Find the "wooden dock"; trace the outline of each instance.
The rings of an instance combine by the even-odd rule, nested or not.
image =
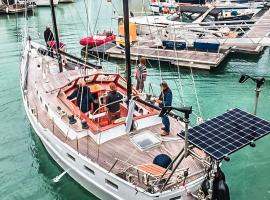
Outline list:
[[[135,42],[131,47],[131,60],[138,60],[141,56],[145,57],[149,60],[156,60],[168,62],[174,65],[184,67],[190,67],[198,69],[210,70],[210,69],[218,67],[219,65],[226,57],[231,51],[252,54],[258,54],[265,48],[263,47],[269,45],[270,26],[265,25],[270,22],[270,10],[268,9],[261,16],[256,19],[255,26],[250,25],[251,29],[246,32],[242,38],[225,38],[223,42],[220,42],[221,46],[219,52],[208,52],[198,51],[192,47],[193,42],[194,38],[192,41],[185,40],[187,41],[187,48],[183,50],[164,49],[159,43],[159,45],[155,42],[154,38],[142,37],[138,38],[138,42]],[[125,50],[116,46],[117,45],[110,43],[112,44],[107,44],[96,47],[87,52],[89,52],[92,54],[100,54],[105,55],[109,58],[125,59]],[[223,40],[218,38],[215,40]]]
[[[210,52],[205,52],[190,50],[180,50],[176,51],[172,50],[162,49],[153,48],[145,46],[132,46],[131,49],[131,60],[138,60],[139,57],[143,56],[150,60],[158,60],[168,62],[172,64],[184,67],[190,67],[200,69],[210,70],[210,69],[218,66],[226,56],[230,50],[228,50],[216,53]],[[119,48],[115,46],[107,50],[106,53],[109,57],[124,59],[125,55],[124,50]]]
[[[270,35],[270,26],[254,26],[248,31],[247,31],[243,38],[263,38]],[[234,46],[231,51],[238,52],[252,54],[259,54],[264,48],[264,46],[259,45],[255,43],[253,44],[255,45],[243,46]],[[268,9],[257,21],[255,24],[256,25],[264,24],[265,23],[269,23],[270,19],[270,9]]]

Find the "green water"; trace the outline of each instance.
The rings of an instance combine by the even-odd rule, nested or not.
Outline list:
[[[53,183],[52,179],[63,171],[58,166],[49,156],[31,127],[23,109],[19,87],[19,68],[21,45],[19,33],[23,30],[25,21],[21,15],[16,21],[16,16],[0,16],[0,83],[1,87],[0,93],[0,200],[42,199],[46,200],[55,199],[67,200],[80,199],[96,199],[68,176],[64,176],[59,183]],[[267,80],[261,95],[258,111],[258,115],[270,121],[270,56],[268,48],[258,57],[238,55],[231,56],[217,69],[210,72],[194,71],[194,76],[197,92],[202,114],[205,119],[213,117],[233,107],[237,107],[252,112],[254,101],[254,85],[251,81],[241,85],[237,83],[241,73],[257,76],[264,76]],[[224,162],[223,168],[227,176],[227,181],[230,187],[232,200],[257,200],[270,199],[270,183],[269,179],[270,163],[269,147],[270,143],[270,137],[266,137],[258,142],[256,148],[247,147],[231,156],[231,162]],[[80,55],[79,39],[86,35],[86,16],[84,8],[84,1],[80,0],[76,3],[59,5],[56,9],[61,40],[66,43],[69,51]],[[155,62],[149,65],[149,77],[147,82],[158,84],[161,79],[167,80],[174,92],[174,104],[176,105],[180,103],[178,74],[176,68],[161,63],[161,75],[159,69],[159,63]],[[95,27],[101,31],[116,25],[111,19],[113,11],[111,4],[103,1],[99,14],[100,0],[90,0],[89,5],[89,14],[91,30]],[[34,16],[29,17],[28,22],[31,35],[33,39],[43,41],[42,35],[45,25],[50,24],[50,8],[39,8]],[[181,78],[184,89],[184,101],[186,105],[192,105],[197,113],[198,112],[193,85],[189,70],[181,70]],[[120,13],[121,7],[119,1],[113,1],[115,9]],[[140,11],[140,6],[133,2],[132,9]],[[123,68],[123,62],[117,62]],[[99,12],[98,22],[96,24],[96,19]]]

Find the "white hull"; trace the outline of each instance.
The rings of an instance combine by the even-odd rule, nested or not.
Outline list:
[[[173,191],[165,191],[162,193],[151,194],[141,189],[136,187],[104,169],[94,162],[82,155],[60,140],[48,129],[42,126],[37,119],[35,115],[31,112],[31,108],[28,107],[27,100],[24,95],[23,87],[27,69],[26,65],[28,65],[27,59],[28,49],[29,45],[26,45],[26,49],[23,56],[21,67],[21,86],[25,111],[32,126],[44,145],[46,149],[53,159],[76,181],[94,195],[104,200],[122,199],[123,200],[129,199],[130,200],[168,200],[172,199],[184,200],[186,195],[187,191],[195,192],[201,184],[204,179],[204,176],[186,185],[186,190],[183,186]],[[108,180],[118,187],[116,188],[105,181]],[[89,170],[86,170],[85,166],[92,170],[92,174]]]
[[[35,1],[37,6],[50,6],[50,0],[37,0]],[[59,2],[59,0],[53,0],[54,5],[57,5]]]
[[[59,0],[59,3],[73,3],[75,1],[73,0]]]

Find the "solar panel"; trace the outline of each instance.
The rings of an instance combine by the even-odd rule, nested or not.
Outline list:
[[[203,150],[212,157],[217,160],[221,160],[228,155],[234,152],[256,140],[270,133],[270,122],[269,122],[251,114],[241,110],[237,108],[235,108],[217,117],[216,117],[190,129],[189,130],[189,135],[188,139],[190,143]],[[183,130],[182,132],[178,134],[180,137],[184,138],[185,134]]]

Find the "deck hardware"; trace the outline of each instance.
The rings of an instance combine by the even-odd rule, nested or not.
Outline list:
[[[263,85],[265,82],[265,78],[261,77],[258,78],[252,77],[248,75],[242,75],[239,80],[239,83],[244,83],[247,79],[251,79],[252,80],[256,83],[255,94],[256,94],[255,101],[254,111],[254,115],[256,115],[257,111],[259,96],[261,89],[260,89]]]
[[[74,117],[74,115],[68,115],[69,123],[70,125],[71,123],[71,125],[76,123],[77,121]]]
[[[82,127],[82,129],[89,129],[89,124],[88,126],[87,121],[83,120],[81,121]]]

